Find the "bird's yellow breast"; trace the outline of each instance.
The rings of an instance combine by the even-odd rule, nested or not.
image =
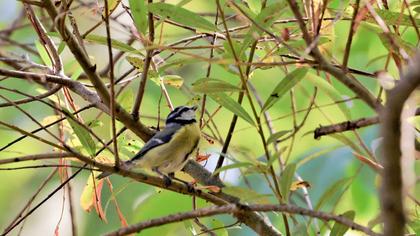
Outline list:
[[[178,171],[182,169],[188,159],[188,157],[192,155],[197,146],[200,139],[201,133],[199,127],[197,123],[183,125],[173,136],[169,142],[156,147],[151,150],[142,157],[139,162],[138,166],[149,168],[154,168],[159,167],[159,170],[163,173],[169,173]]]

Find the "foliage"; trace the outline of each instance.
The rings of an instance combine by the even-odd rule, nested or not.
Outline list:
[[[141,149],[144,141],[157,129],[163,128],[165,117],[175,105],[200,104],[198,115],[203,135],[199,151],[200,155],[209,154],[209,159],[200,163],[212,174],[210,179],[220,177],[226,186],[221,191],[244,204],[289,204],[342,216],[352,222],[357,222],[376,232],[381,232],[379,189],[381,165],[381,136],[378,132],[379,112],[387,99],[387,93],[398,81],[416,50],[420,37],[419,1],[381,1],[342,1],[335,0],[319,1],[230,0],[210,1],[133,1],[8,1],[0,4],[0,12],[6,12],[5,4],[16,6],[16,17],[9,19],[0,18],[0,136],[0,172],[3,183],[0,187],[0,210],[11,213],[0,215],[0,227],[6,231],[25,203],[29,201],[21,216],[26,214],[58,185],[70,177],[79,168],[87,168],[40,208],[38,215],[28,216],[26,224],[21,224],[11,231],[35,232],[41,223],[57,236],[68,222],[81,235],[98,235],[132,224],[175,213],[188,211],[214,205],[205,198],[173,192],[158,182],[134,181],[115,175],[105,180],[95,180],[105,165],[115,165],[115,146],[121,160],[128,160]],[[187,220],[142,231],[142,235],[197,235],[209,229],[218,235],[255,235],[252,230],[232,217],[221,215]],[[296,235],[341,235],[354,230],[347,224],[279,212],[265,214],[278,230]],[[404,194],[408,218],[407,232],[416,233],[420,219],[418,212],[418,179],[420,168],[417,160],[411,160],[411,169],[403,169],[404,176],[417,177]],[[194,186],[206,193],[220,197],[220,186],[206,186],[201,182]],[[192,174],[181,172],[176,176],[186,181],[192,181]],[[136,108],[139,104],[140,123],[129,114]],[[50,2],[54,2],[58,17],[53,20]],[[36,219],[47,215],[45,208],[55,213],[40,222]],[[146,176],[156,176],[147,170],[136,170]],[[415,116],[411,122],[412,127],[420,128]],[[223,166],[215,166],[224,157]],[[112,128],[117,130],[118,137],[113,135]],[[23,166],[29,170],[14,171]]]

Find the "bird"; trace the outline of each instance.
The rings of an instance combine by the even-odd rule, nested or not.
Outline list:
[[[183,168],[198,146],[201,138],[201,132],[196,117],[197,106],[178,106],[173,111],[168,114],[164,129],[158,132],[149,140],[145,144],[139,152],[130,160],[124,162],[123,166],[128,170],[135,167],[150,169],[164,178],[164,182],[167,186],[171,184],[171,177],[173,173],[179,171]],[[103,172],[96,178],[101,179],[110,175],[112,172]]]

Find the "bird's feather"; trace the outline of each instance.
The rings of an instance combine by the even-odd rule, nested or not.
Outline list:
[[[138,160],[142,157],[150,150],[165,143],[168,143],[179,128],[180,124],[171,124],[164,129],[156,133],[143,147],[132,159],[132,161]]]

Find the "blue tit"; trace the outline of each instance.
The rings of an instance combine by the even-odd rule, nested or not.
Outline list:
[[[165,184],[171,184],[168,175],[180,170],[183,168],[196,149],[199,143],[201,135],[200,129],[196,119],[196,114],[197,106],[178,106],[167,116],[165,128],[155,134],[131,160],[124,162],[124,168],[129,169],[137,167],[150,169],[163,176],[165,180]],[[96,178],[101,179],[111,174],[110,172],[104,172]]]

